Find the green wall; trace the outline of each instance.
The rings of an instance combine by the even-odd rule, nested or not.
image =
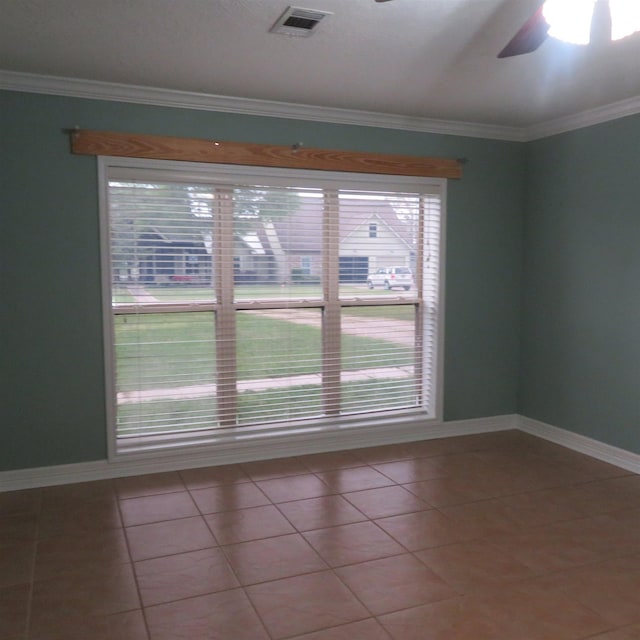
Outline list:
[[[463,179],[448,184],[448,217],[445,373],[445,419],[450,420],[516,413],[519,363],[523,206],[526,153],[523,144],[392,130],[49,96],[0,91],[0,144],[1,148],[0,233],[3,356],[1,361],[4,397],[0,407],[0,470],[13,469],[105,459],[106,452],[97,178],[95,158],[70,155],[67,129],[71,127],[288,145],[302,141],[304,146],[427,156],[468,157]]]
[[[634,116],[544,139],[527,145],[527,199],[525,231],[522,363],[520,406],[521,414],[640,454],[640,248],[640,117]]]

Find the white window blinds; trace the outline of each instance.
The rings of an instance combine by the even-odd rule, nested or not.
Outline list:
[[[312,172],[239,170],[219,168],[201,172],[119,166],[107,168],[108,262],[110,271],[114,406],[117,436],[121,438],[210,430],[230,430],[281,423],[303,427],[306,422],[338,421],[353,416],[379,415],[391,411],[418,411],[434,416],[436,393],[441,231],[441,197],[438,184],[415,180],[373,178]]]

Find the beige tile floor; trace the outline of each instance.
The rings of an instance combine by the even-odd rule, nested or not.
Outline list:
[[[518,432],[503,432],[349,451],[4,493],[0,494],[0,640],[278,640],[282,639],[313,640],[640,640],[640,476]]]

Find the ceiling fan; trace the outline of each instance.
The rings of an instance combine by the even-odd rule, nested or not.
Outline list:
[[[535,12],[523,25],[497,56],[499,58],[511,57],[533,52],[539,48],[549,35],[550,26],[545,16],[545,2],[543,1]],[[607,42],[611,40],[612,21],[609,0],[595,0],[591,19],[590,34],[590,43],[596,43]]]
[[[497,56],[499,58],[504,58],[516,56],[533,52],[539,48],[548,37],[551,26],[545,16],[545,8],[546,0],[540,0],[539,7],[535,12],[523,25]],[[607,42],[611,40],[612,21],[609,0],[594,0],[593,11],[591,19],[590,38],[590,43]],[[375,2],[382,3],[390,0],[375,0]]]

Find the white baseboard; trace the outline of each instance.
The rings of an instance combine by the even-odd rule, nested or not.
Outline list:
[[[260,441],[227,443],[213,447],[202,446],[187,452],[148,455],[122,456],[113,461],[105,460],[0,472],[0,491],[7,491],[112,478],[151,473],[299,455],[322,452],[361,448],[372,446],[498,431],[517,428],[518,415],[503,415],[488,418],[432,423],[421,421],[400,422],[389,429],[389,424],[276,438],[269,442]]]
[[[187,452],[148,456],[125,456],[114,461],[106,460],[0,472],[0,491],[7,491],[175,470],[331,451],[361,448],[371,446],[517,429],[630,471],[640,474],[640,455],[521,415],[503,415],[494,417],[426,424],[420,421],[400,423],[390,429],[388,425],[279,438],[270,443],[260,442],[231,443],[213,447],[203,447]]]
[[[640,475],[640,455],[567,430],[550,425],[537,420],[518,415],[516,421],[516,428],[522,431],[547,440],[635,473]]]

